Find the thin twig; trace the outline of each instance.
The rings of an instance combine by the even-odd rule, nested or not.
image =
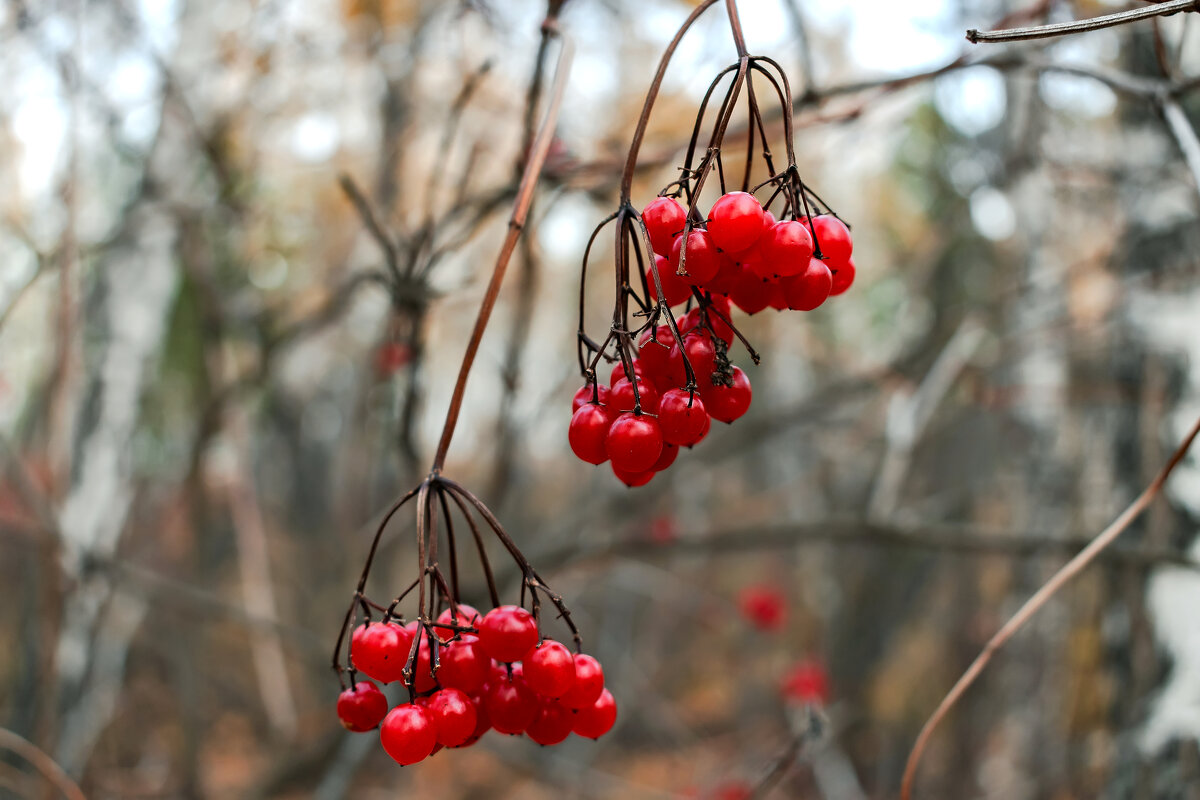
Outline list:
[[[1158,16],[1172,15],[1179,12],[1200,10],[1197,0],[1169,0],[1171,1],[1087,19],[1044,25],[982,32],[973,28],[966,32],[966,38],[973,43],[989,43],[1019,41],[1053,37],[1081,33],[1129,23]]]
[[[87,800],[80,788],[50,756],[31,742],[12,731],[4,728],[0,728],[0,748],[5,749],[15,754],[30,764],[61,792],[69,800]]]
[[[1198,192],[1200,192],[1200,141],[1195,130],[1178,102],[1172,98],[1167,98],[1162,103],[1162,111],[1168,127],[1178,144],[1195,183]]]
[[[901,786],[900,800],[910,800],[917,768],[921,758],[937,726],[984,670],[995,653],[1002,647],[1067,583],[1086,567],[1127,529],[1160,493],[1167,479],[1186,454],[1200,430],[1200,419],[1197,419],[1182,443],[1150,484],[1110,525],[1094,538],[1088,546],[1073,558],[1047,581],[988,642],[982,651],[943,699],[921,730],[906,764]]]

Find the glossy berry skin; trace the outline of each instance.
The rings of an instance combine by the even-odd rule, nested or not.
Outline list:
[[[458,604],[453,611],[449,608],[444,609],[437,618],[434,627],[438,634],[439,639],[444,642],[454,637],[456,631],[449,626],[456,625],[460,627],[474,627],[481,618],[481,614],[473,607],[467,604]]]
[[[611,372],[610,381],[610,388],[621,380],[627,378],[625,366],[623,361],[618,361]],[[633,365],[635,375],[644,378],[644,367],[635,359]]]
[[[476,723],[475,728],[471,736],[464,742],[456,747],[468,747],[474,744],[492,727],[486,711],[481,697],[473,696],[470,699],[475,710],[476,718]]]
[[[684,389],[673,389],[664,393],[659,404],[659,425],[665,443],[675,445],[692,446],[703,438],[708,414],[702,399],[698,394],[694,395]]]
[[[484,654],[478,644],[479,640],[476,635],[463,633],[459,640],[450,643],[439,650],[439,668],[437,676],[439,682],[443,687],[459,689],[469,694],[476,694],[483,688],[490,671],[490,658]]]
[[[563,741],[571,734],[574,724],[576,715],[574,711],[563,706],[560,702],[553,700],[542,702],[537,714],[525,732],[527,736],[539,745],[546,746],[557,744]]]
[[[413,636],[402,626],[395,623],[372,622],[354,629],[351,642],[351,659],[356,669],[371,678],[386,683],[402,679],[402,672],[407,661]]]
[[[711,210],[707,229],[717,247],[726,252],[737,252],[750,247],[758,240],[763,228],[764,211],[758,201],[749,193],[737,191],[724,194],[714,204]]]
[[[338,697],[336,708],[338,717],[346,729],[355,732],[365,732],[378,726],[388,712],[387,699],[374,683],[367,681],[359,681],[352,687],[343,691]],[[574,678],[572,666],[572,683]]]
[[[612,424],[605,441],[605,450],[615,469],[630,473],[638,473],[651,469],[661,454],[663,439],[657,421],[652,417],[630,413],[622,413]]]
[[[519,734],[525,731],[537,715],[539,704],[537,696],[528,687],[523,678],[515,673],[511,678],[506,674],[489,684],[483,698],[487,715],[493,727],[499,732],[509,734]]]
[[[832,275],[826,263],[813,258],[804,273],[781,281],[788,306],[791,310],[811,311],[823,304],[830,294],[832,283]]]
[[[669,468],[674,462],[678,455],[679,449],[677,445],[669,444],[664,443],[660,456],[651,469],[652,472],[660,472]]]
[[[823,257],[836,264],[842,264],[849,260],[852,254],[853,245],[850,231],[842,221],[831,215],[820,215],[812,219],[813,226]]]
[[[575,393],[572,403],[572,415],[582,406],[593,401],[593,385],[587,383]],[[601,405],[606,405],[608,401],[609,387],[602,384],[595,387],[595,392]]]
[[[571,420],[568,431],[568,440],[572,450],[579,459],[592,464],[601,464],[609,458],[606,448],[606,442],[612,423],[607,408],[589,402],[575,412]]]
[[[529,612],[517,606],[507,605],[490,610],[479,623],[479,644],[485,654],[492,658],[502,662],[511,662],[519,660],[527,651],[537,643],[539,635],[537,625]]]
[[[527,685],[538,694],[547,698],[558,698],[564,696],[575,684],[575,668],[572,654],[562,643],[547,639],[527,652],[522,658],[523,672]]]
[[[691,296],[691,288],[675,271],[667,257],[655,253],[655,260],[663,290],[663,295],[668,305],[673,306],[684,302]],[[647,286],[652,300],[657,301],[658,297],[657,290],[652,270],[648,267],[646,271]]]
[[[674,239],[684,228],[686,220],[686,210],[672,197],[658,197],[647,205],[642,212],[642,217],[655,253],[665,256],[669,254]]]
[[[792,220],[777,223],[763,235],[760,246],[765,262],[774,273],[782,277],[788,277],[800,274],[804,271],[813,254],[813,243],[808,227],[799,221]]]
[[[704,289],[714,294],[726,294],[731,291],[741,271],[741,266],[726,255],[721,254],[721,266],[717,276],[705,284]]]
[[[769,306],[772,289],[772,284],[757,274],[749,268],[743,268],[729,294],[731,301],[747,314],[757,314]]]
[[[578,710],[592,706],[600,696],[604,688],[604,677],[603,670],[600,664],[594,657],[584,654],[578,654],[574,656],[575,673],[576,679],[573,688],[559,700],[569,708]]]
[[[714,278],[719,272],[721,265],[720,253],[707,232],[703,230],[693,230],[688,237],[686,253],[682,257],[685,274],[680,275],[681,280],[690,285],[701,285]],[[669,268],[677,272],[680,264],[683,236],[676,239],[671,251]]]
[[[449,747],[461,746],[473,735],[476,728],[476,710],[471,698],[459,689],[448,688],[437,691],[428,700],[426,707],[434,722],[438,744]]]
[[[684,350],[699,385],[704,385],[710,378],[716,367],[716,350],[711,338],[703,333],[691,333],[684,338]],[[682,355],[677,344],[672,347],[669,357],[669,375],[674,387],[684,387],[687,383],[687,374]]]
[[[640,472],[628,472],[621,470],[612,464],[612,471],[617,478],[629,488],[635,488],[645,485],[651,481],[657,472],[653,468]]]
[[[668,367],[670,349],[674,343],[674,339],[669,327],[665,325],[655,327],[653,331],[648,330],[643,333],[639,341],[639,352],[637,360],[643,367],[644,376],[657,384],[660,378],[666,374]]]
[[[751,405],[752,391],[748,378],[740,368],[732,367],[733,387],[709,386],[704,395],[706,409],[711,417],[723,422],[731,423],[743,415]]]
[[[853,258],[849,260],[833,269],[833,275],[830,296],[836,296],[842,294],[849,289],[853,283],[856,276],[856,270]]]
[[[614,698],[608,690],[604,689],[592,706],[577,711],[573,728],[574,733],[587,738],[597,739],[607,733],[612,728],[617,716],[617,710]]]
[[[427,710],[419,706],[408,703],[393,708],[388,714],[381,725],[380,738],[384,750],[400,765],[410,765],[422,761],[432,753],[437,743],[437,734],[433,719]]]
[[[635,406],[634,386],[627,378],[623,378],[614,385],[610,393],[610,408],[613,412],[618,413],[634,410]],[[642,410],[647,413],[656,414],[659,406],[659,393],[653,384],[644,379],[638,379],[637,388]]]

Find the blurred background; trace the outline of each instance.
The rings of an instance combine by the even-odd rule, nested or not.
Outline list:
[[[781,762],[770,797],[891,798],[918,728],[983,644],[1028,595],[1148,484],[1200,410],[1200,232],[1197,187],[1156,91],[1175,86],[1184,128],[1200,120],[1200,32],[1192,14],[1014,48],[966,44],[965,28],[1094,16],[1119,7],[1100,2],[743,0],[749,49],[781,62],[798,96],[796,146],[802,175],[854,228],[857,284],[815,312],[737,316],[764,362],[733,351],[755,387],[749,415],[712,435],[647,487],[631,490],[569,454],[569,399],[580,383],[574,352],[580,259],[592,226],[616,208],[620,166],[659,54],[693,5],[671,0],[569,0],[559,22],[577,48],[558,129],[527,228],[473,374],[446,471],[485,500],[572,609],[621,709],[610,736],[546,749],[504,736],[400,770],[369,735],[347,734],[338,723],[329,655],[381,509],[423,477],[514,195],[545,2],[518,0],[4,0],[0,23],[0,727],[42,748],[93,797],[742,798]],[[1157,505],[1005,649],[941,728],[922,765],[918,794],[938,798],[1200,798],[1200,473],[1189,459]],[[675,177],[700,99],[713,76],[736,57],[721,7],[699,21],[670,68],[642,152],[633,198],[639,208]],[[416,574],[411,514],[391,528],[372,579],[378,597],[392,596]],[[0,738],[0,796],[51,797],[18,739]],[[611,237],[601,237],[587,278],[590,325],[611,309]],[[791,764],[778,760],[816,718],[823,727]]]

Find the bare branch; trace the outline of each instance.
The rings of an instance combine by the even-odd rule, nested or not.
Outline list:
[[[1195,0],[1168,0],[1170,1],[1088,19],[1045,25],[982,32],[972,28],[966,32],[966,39],[973,43],[996,43],[1037,39],[1082,33],[1129,23],[1154,17],[1170,15],[1183,11],[1193,11],[1200,10],[1200,4]]]

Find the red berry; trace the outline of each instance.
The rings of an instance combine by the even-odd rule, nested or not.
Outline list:
[[[481,616],[477,609],[467,604],[458,604],[452,609],[448,607],[441,612],[437,618],[434,627],[441,641],[447,641],[455,636],[456,632],[449,626],[456,625],[460,627],[472,627],[476,625]]]
[[[465,692],[452,688],[440,689],[430,697],[426,707],[434,722],[437,742],[443,746],[456,747],[467,741],[474,733],[476,726],[476,710],[470,698]]]
[[[594,657],[584,654],[578,654],[574,656],[575,675],[575,683],[571,690],[561,698],[561,702],[567,707],[578,710],[592,706],[600,696],[604,688],[604,677],[603,670],[600,664]]]
[[[781,281],[788,306],[792,310],[811,311],[822,305],[829,295],[832,285],[832,275],[828,266],[823,262],[814,258],[810,260],[808,267],[804,273]]]
[[[427,692],[436,687],[436,681],[432,672],[432,659],[429,638],[428,634],[416,620],[404,626],[412,638],[420,637],[416,661],[414,665],[413,688],[416,692]]]
[[[537,697],[528,687],[522,677],[515,673],[511,678],[506,674],[490,683],[484,695],[484,706],[492,726],[499,732],[509,734],[518,734],[524,732],[533,721],[538,711],[539,705]]]
[[[665,444],[691,446],[698,442],[703,436],[708,416],[703,402],[699,395],[695,395],[684,389],[672,389],[663,394],[659,404],[659,423]]]
[[[352,732],[365,732],[377,726],[386,715],[388,711],[387,699],[374,683],[367,681],[359,681],[339,695],[336,706],[338,716],[344,727]],[[574,679],[572,666],[572,680]]]
[[[545,698],[560,698],[571,689],[575,682],[575,669],[572,654],[562,643],[545,639],[541,644],[534,647],[522,658],[525,679],[530,688]]]
[[[703,230],[694,230],[689,234],[686,252],[683,257],[683,266],[686,273],[679,277],[687,284],[698,285],[708,282],[718,274],[721,266],[720,254],[708,233]],[[678,272],[681,256],[682,237],[678,237],[671,251],[669,268]]]
[[[467,747],[474,744],[492,727],[481,697],[471,697],[470,700],[475,710],[476,720],[475,729],[470,737],[457,747]]]
[[[844,263],[836,266],[833,270],[832,284],[830,294],[833,296],[840,295],[850,288],[854,281],[856,273],[853,257]]]
[[[820,663],[811,660],[797,663],[783,678],[782,691],[785,698],[804,704],[823,705],[828,703],[830,693],[828,675]]]
[[[723,422],[730,423],[742,416],[749,408],[752,397],[752,391],[748,378],[740,368],[732,367],[733,386],[714,385],[709,387],[704,394],[705,406],[710,416]]]
[[[639,353],[637,361],[642,365],[645,375],[655,382],[667,372],[670,350],[674,340],[669,327],[665,325],[655,327],[653,331],[649,330],[645,331],[639,341]]]
[[[727,252],[741,251],[753,245],[758,239],[763,229],[763,209],[757,200],[749,193],[737,191],[724,194],[713,205],[707,227],[709,233],[717,247]]]
[[[672,306],[685,302],[691,295],[690,286],[678,275],[667,257],[655,254],[655,261],[667,305]],[[647,266],[646,278],[651,300],[658,301],[657,289],[651,269]]]
[[[704,385],[716,368],[716,349],[711,339],[706,333],[691,333],[684,338],[684,351],[699,385]],[[687,385],[687,373],[678,343],[672,347],[669,359],[669,375],[674,387],[682,387]]]
[[[617,413],[634,410],[635,405],[634,386],[627,378],[623,378],[614,385],[610,394],[610,407],[613,412]],[[659,394],[656,388],[647,380],[639,378],[637,386],[642,410],[651,414],[657,413],[659,402]]]
[[[722,253],[720,268],[716,276],[705,284],[703,288],[715,295],[720,294],[726,294],[731,291],[741,272],[741,265]]]
[[[652,417],[630,413],[623,413],[613,422],[605,440],[605,450],[615,469],[633,473],[650,470],[661,454],[663,439],[657,421]]]
[[[479,645],[488,656],[502,662],[511,662],[519,660],[538,640],[538,627],[530,612],[516,606],[508,605],[496,608],[486,614],[479,624]]]
[[[630,472],[624,471],[612,464],[612,470],[615,476],[623,483],[630,488],[634,488],[642,486],[648,483],[652,480],[656,473],[653,468],[640,472]]]
[[[597,739],[609,731],[615,722],[617,714],[617,710],[614,698],[608,690],[604,689],[594,704],[577,712],[573,728],[574,732],[583,737]]]
[[[772,289],[772,283],[764,279],[749,268],[743,268],[737,278],[729,294],[731,301],[747,314],[754,314],[763,310],[769,305]]]
[[[677,458],[679,449],[677,445],[669,444],[664,443],[660,456],[651,469],[652,472],[660,472],[669,468]]]
[[[534,741],[540,745],[547,746],[557,744],[565,740],[571,734],[575,721],[576,714],[557,701],[551,700],[541,703],[537,714],[526,730],[526,734]]]
[[[407,661],[412,641],[412,635],[402,626],[395,623],[372,622],[354,629],[351,641],[351,660],[355,668],[371,678],[386,683],[402,679],[402,672]]]
[[[582,406],[593,401],[593,384],[586,384],[575,393],[572,404],[572,412],[573,414]],[[599,404],[606,405],[608,401],[609,387],[602,384],[595,387],[595,394],[598,396]]]
[[[853,247],[850,231],[841,220],[831,215],[821,215],[813,218],[812,222],[820,248],[823,257],[838,264],[844,263],[850,259]]]
[[[738,603],[742,616],[758,629],[766,631],[779,631],[786,623],[787,610],[786,599],[779,589],[769,586],[751,586],[746,588],[739,594]]]
[[[479,640],[476,635],[463,633],[459,640],[449,643],[439,651],[439,668],[437,676],[439,682],[443,687],[459,689],[469,694],[477,693],[483,686],[487,679],[490,669],[490,658],[483,653],[478,644]]]
[[[813,243],[808,227],[797,220],[778,222],[763,235],[760,245],[766,265],[764,269],[771,269],[776,274],[786,277],[800,274],[804,271],[813,254]]]
[[[608,456],[605,445],[612,423],[607,408],[589,402],[575,412],[569,425],[568,436],[570,447],[577,457],[588,463],[600,464],[607,460]]]
[[[687,211],[672,197],[658,197],[644,208],[641,215],[655,253],[665,256],[669,254],[674,237],[684,229]]]
[[[627,378],[625,367],[623,361],[618,361],[612,371],[610,379],[610,387],[614,385],[621,380]],[[635,375],[639,377],[645,377],[643,374],[643,367],[635,359],[633,363]]]
[[[746,783],[741,781],[731,781],[720,785],[711,793],[711,800],[749,800],[753,795],[753,787]]]
[[[427,710],[419,706],[409,703],[394,707],[382,722],[380,734],[381,744],[390,757],[402,765],[408,765],[420,762],[432,753],[437,742],[437,735],[433,719]]]
[[[731,313],[731,303],[728,297],[718,295],[712,297],[707,313],[709,325],[713,335],[728,344],[732,342],[734,337],[732,328],[723,320],[729,318]]]

